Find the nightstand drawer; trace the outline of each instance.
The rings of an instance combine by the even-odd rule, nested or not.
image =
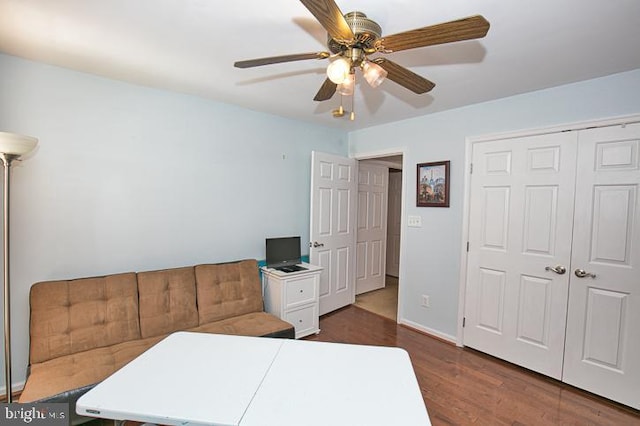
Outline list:
[[[285,321],[291,323],[295,328],[295,337],[298,338],[314,333],[318,333],[318,309],[317,304],[289,311],[285,315]]]
[[[295,328],[295,337],[300,338],[315,333],[319,333],[319,285],[322,268],[311,264],[303,264],[306,270],[292,273],[288,273],[265,267],[261,268],[263,273],[262,280],[265,311],[272,314],[292,324]]]
[[[287,281],[285,288],[285,309],[294,306],[314,302],[317,298],[315,281],[317,277],[313,276],[308,277],[301,277],[298,279],[292,279]]]

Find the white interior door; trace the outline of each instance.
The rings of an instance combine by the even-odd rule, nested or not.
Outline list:
[[[579,138],[576,204],[567,326],[565,361],[563,380],[573,385],[640,409],[640,167],[640,123],[626,126],[608,127],[580,131]],[[586,273],[574,273],[579,269]]]
[[[398,277],[399,273],[400,242],[401,220],[402,184],[402,172],[393,172],[389,172],[387,220],[387,244],[386,267],[386,274],[391,276]]]
[[[312,152],[310,240],[310,262],[324,268],[320,276],[319,303],[319,314],[322,315],[355,302],[355,251],[356,231],[357,161],[352,159],[318,152]]]
[[[360,162],[358,170],[357,236],[356,251],[356,295],[385,287],[387,213],[388,167]]]
[[[569,132],[479,143],[473,145],[469,225],[469,245],[463,344],[560,380],[562,372],[571,247],[577,136],[575,132]],[[558,273],[546,268],[556,268]]]

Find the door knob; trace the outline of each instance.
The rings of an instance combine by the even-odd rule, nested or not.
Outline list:
[[[576,269],[574,272],[577,277],[582,278],[587,277],[596,278],[596,274],[587,272],[585,270],[581,269]]]
[[[554,266],[556,267],[546,266],[545,269],[547,271],[551,271],[556,273],[560,275],[564,274],[566,272],[566,268],[565,267],[561,265]]]
[[[319,243],[316,241],[313,242],[313,247],[315,248],[319,247],[323,247],[324,245],[323,243]]]

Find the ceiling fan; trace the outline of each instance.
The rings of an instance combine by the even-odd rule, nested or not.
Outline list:
[[[377,53],[386,54],[404,50],[484,37],[488,32],[490,25],[486,19],[479,15],[390,35],[382,37],[382,28],[363,13],[357,11],[343,14],[334,0],[299,0],[311,12],[328,33],[327,51],[268,57],[234,62],[236,68],[247,68],[272,64],[312,59],[332,59],[327,70],[327,77],[314,98],[315,101],[324,101],[332,98],[336,91],[345,96],[352,96],[355,84],[355,70],[360,68],[365,79],[372,87],[378,87],[386,77],[416,94],[427,93],[435,87],[434,83],[402,66],[383,57],[368,57]],[[345,113],[342,106],[333,112],[334,116],[341,118]],[[353,107],[350,116],[352,121],[355,117]]]

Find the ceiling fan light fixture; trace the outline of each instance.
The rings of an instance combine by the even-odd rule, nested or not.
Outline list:
[[[350,76],[351,66],[348,60],[344,58],[338,58],[329,64],[327,68],[327,76],[333,83],[337,84],[341,84]]]
[[[327,51],[293,54],[267,57],[235,62],[234,66],[238,68],[247,68],[265,65],[313,59],[331,59],[325,71],[327,76],[313,99],[318,102],[330,100],[336,92],[352,98],[352,109],[348,119],[355,120],[354,103],[354,91],[355,81],[349,80],[355,78],[355,69],[360,68],[364,78],[371,87],[376,88],[387,78],[408,90],[418,95],[429,92],[435,87],[434,83],[402,66],[383,57],[376,57],[369,61],[368,55],[386,54],[407,50],[485,37],[491,25],[482,15],[477,15],[389,35],[382,36],[382,27],[361,12],[356,11],[343,14],[335,0],[301,0],[302,3],[327,32]],[[333,111],[337,118],[345,115],[344,107]]]
[[[353,95],[354,91],[355,81],[355,73],[351,73],[345,78],[343,82],[338,85],[338,89],[337,89],[340,94],[344,96],[349,96]]]
[[[388,72],[378,64],[368,61],[364,61],[362,65],[363,76],[370,86],[374,88],[378,87],[382,82],[386,79]]]

